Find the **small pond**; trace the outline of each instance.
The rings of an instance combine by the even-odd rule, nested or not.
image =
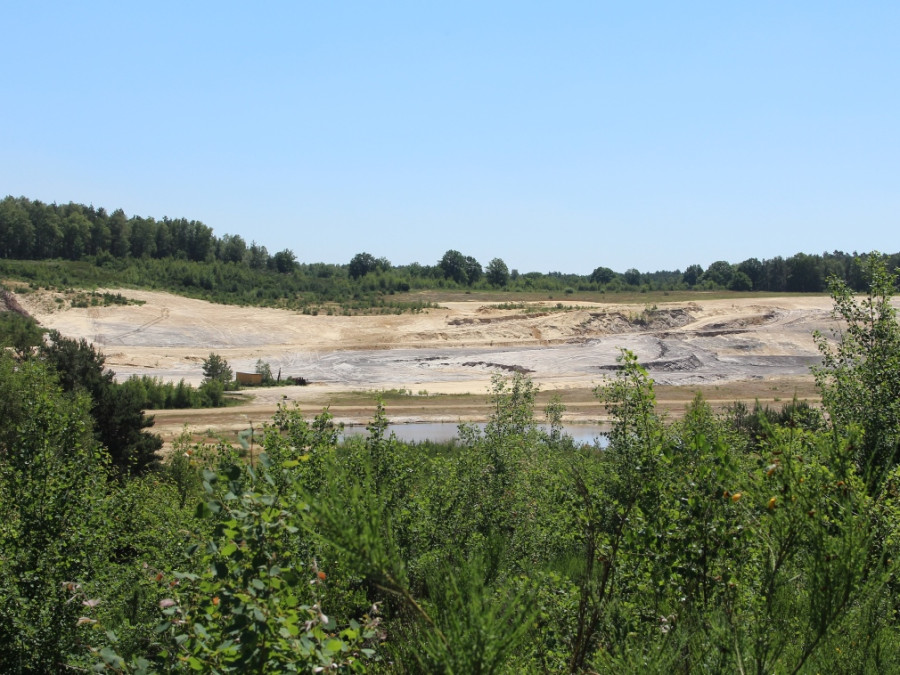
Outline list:
[[[409,424],[388,424],[388,433],[394,433],[398,440],[405,442],[420,442],[424,441],[441,442],[453,440],[458,437],[458,423],[411,423]],[[598,440],[599,446],[606,446],[607,440],[603,429],[600,425],[590,424],[575,424],[573,425],[564,425],[564,432],[571,437],[578,444],[591,444]],[[343,432],[344,436],[367,434],[366,425],[345,425]],[[476,426],[483,430],[484,424],[479,422]],[[546,431],[547,427],[540,425],[542,429]]]

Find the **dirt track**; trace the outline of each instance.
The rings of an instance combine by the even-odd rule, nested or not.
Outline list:
[[[586,406],[590,390],[613,372],[621,347],[634,351],[658,385],[694,388],[725,387],[730,394],[774,382],[810,393],[809,366],[819,361],[812,335],[817,328],[827,334],[832,326],[830,298],[824,296],[723,300],[703,300],[654,306],[586,303],[560,308],[556,302],[528,303],[526,309],[503,309],[477,302],[452,302],[418,314],[379,316],[310,316],[284,310],[222,306],[155,291],[116,291],[145,304],[82,309],[64,308],[48,293],[19,294],[18,301],[46,327],[58,329],[66,336],[89,339],[105,354],[107,364],[121,378],[137,373],[200,384],[202,360],[213,350],[226,358],[235,370],[253,372],[257,358],[270,363],[274,373],[308,378],[312,386],[256,390],[246,408],[225,411],[163,412],[157,415],[158,423],[201,414],[211,422],[220,416],[262,420],[286,397],[308,408],[331,404],[335,413],[348,392],[400,389],[432,394],[484,394],[494,373],[527,372],[543,391],[588,392],[579,398]],[[453,411],[442,415],[440,399],[432,405],[417,404],[415,395],[397,404],[396,412],[409,407],[408,420],[454,417]],[[360,403],[348,403],[347,419],[355,418],[351,409]],[[455,416],[479,417],[478,410]]]

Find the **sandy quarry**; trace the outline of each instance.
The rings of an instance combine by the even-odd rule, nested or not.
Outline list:
[[[526,309],[504,309],[477,301],[442,303],[441,308],[410,314],[384,316],[312,316],[284,310],[217,305],[160,292],[128,290],[116,291],[145,304],[75,309],[48,292],[17,295],[21,305],[46,327],[93,342],[106,356],[106,363],[122,378],[139,373],[199,384],[202,378],[201,361],[214,351],[226,358],[235,370],[253,372],[257,358],[269,362],[275,374],[306,377],[311,386],[253,390],[253,401],[243,408],[204,413],[210,425],[217,414],[259,419],[285,399],[316,405],[330,403],[343,392],[400,389],[432,394],[484,393],[494,372],[526,371],[543,391],[588,391],[613,372],[620,348],[633,349],[659,386],[694,387],[742,383],[739,388],[767,382],[804,383],[809,391],[809,367],[820,360],[811,334],[818,329],[828,334],[833,326],[830,297],[798,296],[760,299],[704,300],[701,293],[693,302],[658,304],[655,309],[639,305],[585,303],[560,309],[555,301],[529,303]],[[196,411],[159,411],[157,424],[181,425]],[[411,408],[404,421],[453,418],[434,407],[429,410]]]
[[[19,303],[46,327],[95,343],[120,378],[138,373],[197,384],[202,380],[201,363],[213,350],[226,358],[235,370],[253,372],[257,358],[269,362],[276,373],[302,376],[319,386],[349,390],[403,388],[447,393],[482,392],[493,373],[517,369],[527,373],[545,388],[590,386],[611,370],[621,347],[634,350],[659,384],[684,384],[805,374],[818,357],[811,333],[830,327],[831,300],[824,296],[701,301],[655,305],[656,309],[616,304],[557,305],[554,301],[529,303],[527,309],[503,309],[474,302],[454,302],[416,314],[380,316],[312,316],[284,310],[218,305],[164,293],[128,290],[121,293],[145,304],[137,305],[62,309],[49,292],[18,295]]]

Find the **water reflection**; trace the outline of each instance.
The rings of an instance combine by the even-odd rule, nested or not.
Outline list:
[[[454,423],[413,423],[411,424],[388,424],[388,433],[393,432],[398,440],[405,442],[420,442],[425,441],[444,442],[456,439],[458,435],[458,425]],[[564,432],[578,444],[592,444],[596,442],[601,446],[605,446],[608,442],[603,429],[600,425],[588,424],[578,424],[574,425],[564,425]],[[345,437],[355,435],[367,435],[366,425],[345,425],[343,433]],[[484,430],[484,423],[478,423],[474,425]],[[548,431],[546,426],[540,425],[541,430]]]

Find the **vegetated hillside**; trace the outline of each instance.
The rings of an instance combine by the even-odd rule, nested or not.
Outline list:
[[[657,414],[652,382],[633,354],[625,351],[615,376],[597,391],[613,420],[608,447],[576,446],[561,430],[562,405],[557,399],[536,415],[534,384],[521,373],[493,378],[491,419],[483,430],[464,426],[457,444],[404,444],[386,434],[387,411],[377,410],[366,436],[342,441],[327,411],[308,424],[297,409],[283,406],[247,451],[179,443],[169,463],[140,475],[109,471],[109,454],[92,430],[91,391],[65,391],[65,358],[0,353],[0,647],[5,671],[26,673],[92,669],[119,672],[402,672],[443,673],[897,672],[900,668],[900,629],[896,620],[900,519],[900,329],[890,297],[895,281],[880,260],[871,259],[869,295],[861,301],[844,285],[834,286],[834,304],[846,328],[831,342],[818,338],[825,364],[815,374],[828,415],[794,401],[778,411],[736,405],[720,416],[697,398],[681,421],[668,424]]]
[[[494,258],[485,265],[455,250],[447,250],[435,264],[392,265],[387,259],[360,252],[345,264],[299,263],[289,248],[270,255],[266,247],[255,242],[248,243],[239,235],[215,236],[211,228],[196,220],[128,216],[120,209],[113,211],[73,203],[61,205],[8,196],[0,202],[0,276],[26,280],[38,287],[131,286],[162,289],[224,303],[281,306],[317,311],[325,303],[337,304],[342,312],[373,311],[392,312],[419,309],[424,303],[397,294],[426,289],[503,289],[508,291],[561,293],[701,289],[757,290],[775,292],[823,292],[830,276],[838,277],[858,291],[864,287],[860,264],[867,256],[840,252],[759,260],[751,258],[736,264],[718,260],[705,269],[692,263],[682,271],[641,272],[632,268],[621,273],[600,265],[589,275],[511,271],[502,258]],[[889,259],[889,269],[900,263],[900,253]]]

